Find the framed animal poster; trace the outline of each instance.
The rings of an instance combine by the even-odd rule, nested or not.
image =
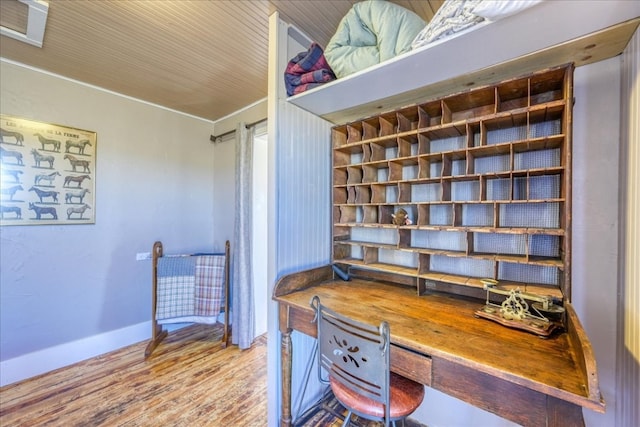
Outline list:
[[[19,225],[86,224],[95,223],[95,189],[97,136],[95,132],[4,115],[0,115],[0,170],[1,174],[0,225],[4,226]]]

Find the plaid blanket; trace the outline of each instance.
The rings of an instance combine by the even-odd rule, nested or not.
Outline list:
[[[325,83],[336,79],[335,75],[326,60],[322,49],[316,42],[312,44],[308,51],[302,52],[289,61],[284,74],[284,78],[288,96],[300,93]]]
[[[156,319],[160,324],[171,323],[198,323],[215,324],[221,308],[224,295],[225,255],[198,255],[196,256],[166,256],[158,259],[158,265]]]

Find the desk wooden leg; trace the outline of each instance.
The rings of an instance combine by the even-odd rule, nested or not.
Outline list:
[[[291,385],[292,363],[292,348],[291,329],[288,329],[281,334],[281,361],[282,401],[281,418],[280,423],[281,427],[288,427],[292,424],[291,411]]]
[[[584,427],[585,425],[581,406],[571,403],[549,396],[547,398],[547,426],[552,427],[552,426],[565,427]]]

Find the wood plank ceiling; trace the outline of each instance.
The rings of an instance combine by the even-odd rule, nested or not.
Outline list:
[[[324,47],[329,40],[340,20],[357,0],[224,0],[204,1],[200,0],[78,1],[49,0],[49,11],[43,45],[39,48],[4,36],[0,37],[0,57],[188,114],[214,121],[267,96],[268,20],[270,14],[277,10],[285,21],[295,25]],[[415,12],[427,22],[442,4],[443,0],[393,0],[398,4]]]

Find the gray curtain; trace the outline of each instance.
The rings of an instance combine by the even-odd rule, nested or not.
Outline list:
[[[253,143],[254,133],[253,128],[247,129],[244,122],[238,124],[236,131],[235,182],[235,194],[236,198],[234,236],[232,247],[233,274],[232,279],[232,303],[231,307],[232,319],[232,343],[238,345],[240,349],[250,348],[254,338],[254,298],[251,263],[252,215],[252,169]]]

